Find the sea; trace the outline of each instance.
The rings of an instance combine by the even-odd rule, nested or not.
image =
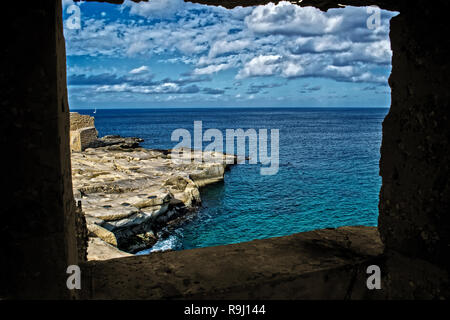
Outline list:
[[[143,254],[165,250],[179,250],[215,246],[288,235],[311,230],[353,225],[376,226],[378,217],[378,204],[381,181],[379,174],[380,149],[382,134],[382,122],[389,110],[385,108],[168,108],[164,109],[98,109],[95,114],[90,110],[71,110],[95,116],[95,124],[100,136],[110,135],[133,136],[143,138],[142,146],[148,148],[171,149],[179,142],[171,140],[172,132],[177,129],[188,129],[193,135],[194,121],[202,121],[203,131],[210,128],[219,129],[225,137],[226,129],[267,129],[269,133],[274,129],[279,129],[279,169],[276,175],[261,175],[261,164],[244,163],[236,165],[226,172],[224,181],[201,188],[202,206],[197,213],[160,239],[152,248],[138,253]]]

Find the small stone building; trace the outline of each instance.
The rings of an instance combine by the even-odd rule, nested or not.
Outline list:
[[[87,115],[81,115],[75,112],[70,112],[70,145],[71,151],[80,152],[91,146],[96,141],[98,137],[98,133],[95,127],[94,121],[94,117]]]

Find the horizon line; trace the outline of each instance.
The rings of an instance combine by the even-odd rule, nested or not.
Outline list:
[[[385,106],[375,107],[371,106],[365,107],[343,106],[319,106],[309,107],[301,106],[303,107],[282,106],[284,107],[276,106],[245,106],[247,107],[239,106],[235,106],[207,107],[177,107],[173,106],[167,107],[97,107],[78,107],[70,108],[69,106],[69,111],[76,110],[125,110],[123,109],[132,110],[155,109],[159,110],[164,109],[227,109],[389,109],[391,106]]]

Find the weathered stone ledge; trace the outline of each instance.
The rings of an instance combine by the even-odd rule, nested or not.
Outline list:
[[[380,299],[387,293],[383,290],[368,290],[366,286],[367,275],[366,270],[369,265],[380,263],[383,247],[376,227],[343,227],[336,229],[327,229],[301,233],[289,236],[254,241],[230,245],[169,252],[159,252],[144,256],[127,257],[105,261],[89,261],[81,267],[84,274],[81,294],[84,299],[272,299]]]

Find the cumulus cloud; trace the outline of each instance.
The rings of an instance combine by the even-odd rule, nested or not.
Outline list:
[[[200,91],[199,86],[193,85],[182,87],[175,83],[164,83],[159,85],[147,86],[136,86],[125,83],[118,85],[108,85],[100,86],[96,88],[96,92],[103,92],[101,93],[110,92],[126,92],[142,94],[188,94],[197,93]]]
[[[305,69],[299,64],[291,61],[287,61],[283,66],[281,75],[286,78],[290,78],[299,77],[305,74]]]
[[[183,8],[184,4],[184,0],[153,0],[146,2],[133,2],[129,0],[126,0],[122,6],[125,8],[130,8],[130,14],[139,16],[151,19],[159,18],[160,19],[175,19],[175,16],[178,11]]]
[[[259,6],[255,8],[251,14],[244,19],[249,29],[257,33],[263,33],[291,35],[319,35],[331,33],[338,31],[344,19],[343,15],[328,16],[323,12],[318,9],[311,7],[302,7],[293,5],[289,2],[282,1],[277,5],[270,3],[264,6]]]
[[[278,62],[282,59],[280,55],[270,55],[264,56],[263,54],[252,59],[247,63],[244,66],[239,72],[236,78],[239,79],[256,76],[267,76],[274,75],[278,71],[280,67]]]
[[[333,65],[326,57],[306,56],[298,58],[290,57],[284,57],[277,55],[270,56],[259,56],[246,63],[235,78],[242,79],[252,77],[258,77],[279,76],[284,78],[291,79],[302,77],[322,77],[344,82],[356,82],[379,83],[386,82],[388,77],[375,75],[361,67],[357,65]]]
[[[225,40],[221,40],[214,43],[213,43],[209,52],[209,56],[211,57],[215,57],[219,55],[228,53],[233,52],[239,52],[245,49],[249,49],[251,42],[249,39],[238,39],[240,40],[229,41]]]
[[[129,73],[132,74],[141,74],[149,72],[149,67],[147,66],[142,66],[131,70]]]
[[[73,0],[62,0],[62,5],[63,9],[64,9],[70,6],[71,5],[75,4]]]
[[[219,72],[220,71],[228,69],[232,66],[228,64],[223,63],[225,64],[212,65],[206,66],[208,67],[198,68],[194,69],[193,74],[196,75],[208,75]]]
[[[70,56],[110,56],[114,55],[119,56],[123,55],[124,49],[126,46],[120,32],[117,31],[118,24],[114,23],[107,23],[106,20],[99,20],[91,18],[82,19],[82,27],[80,30],[74,29],[64,29],[65,37],[67,40],[67,54]]]
[[[135,90],[143,92],[145,89],[149,93],[160,92],[164,93],[163,88],[171,88],[175,90],[170,93],[186,93],[196,91],[197,93],[200,89],[196,90],[197,87],[192,84],[203,82],[209,82],[213,79],[207,76],[193,76],[174,79],[167,77],[160,80],[154,80],[154,75],[147,72],[135,73],[130,76],[131,72],[126,75],[122,75],[120,76],[114,73],[80,74],[72,74],[68,76],[68,85],[73,86],[96,86],[99,90],[104,92],[109,91],[118,91],[118,92]],[[136,70],[141,68],[137,68],[132,70]]]
[[[288,49],[291,53],[296,54],[310,53],[335,52],[340,52],[349,50],[352,46],[352,42],[346,39],[342,39],[336,36],[328,35],[323,36],[315,37],[297,37],[293,42],[288,44]]]
[[[370,43],[352,43],[350,50],[345,51],[337,53],[333,58],[335,64],[347,64],[357,62],[362,62],[387,65],[391,63],[392,53],[389,40],[385,39],[386,40],[382,40]]]
[[[218,74],[232,74],[230,81],[266,77],[277,77],[289,82],[299,78],[324,78],[347,82],[387,83],[386,73],[380,75],[379,68],[389,71],[392,55],[389,38],[389,20],[394,14],[382,10],[382,25],[374,31],[366,27],[367,13],[365,8],[347,7],[343,9],[331,9],[326,12],[310,7],[299,7],[288,2],[272,3],[263,6],[228,9],[186,3],[182,0],[156,0],[136,3],[128,0],[121,6],[122,16],[116,19],[113,14],[90,16],[83,15],[81,30],[65,29],[68,56],[125,59],[139,58],[143,66],[136,68],[130,67],[121,73],[113,72],[82,73],[69,70],[68,84],[75,85],[96,86],[97,92],[122,92],[152,94],[166,94],[201,93],[212,98],[218,95],[225,95],[227,90],[215,88],[200,88],[194,83],[209,81]],[[183,78],[176,79],[176,75],[151,75],[150,68],[155,72],[152,62],[164,60],[172,66],[183,64],[186,68],[179,69]],[[254,85],[246,86],[243,92],[254,96],[274,88],[269,86],[265,88]],[[165,78],[155,82],[154,78]],[[72,1],[62,0],[67,4]]]

